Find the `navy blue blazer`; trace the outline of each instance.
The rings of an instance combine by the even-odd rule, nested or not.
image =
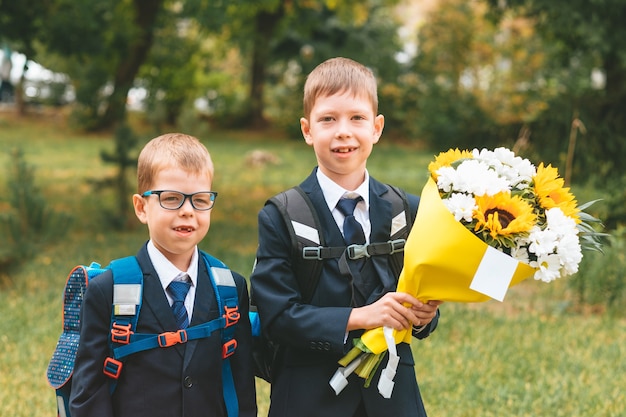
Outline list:
[[[268,204],[258,214],[259,236],[256,265],[251,277],[251,291],[253,302],[258,308],[264,332],[283,346],[273,377],[270,416],[300,417],[313,416],[352,416],[359,405],[364,406],[369,416],[426,416],[416,381],[413,356],[409,345],[403,343],[398,346],[400,358],[395,388],[389,400],[380,396],[374,383],[368,388],[363,387],[363,380],[352,374],[349,385],[337,397],[328,383],[338,366],[337,362],[352,346],[352,340],[363,332],[351,332],[346,342],[345,330],[351,310],[352,286],[349,278],[339,272],[338,259],[325,260],[318,285],[309,304],[304,303],[294,271],[289,233],[281,215],[274,205]],[[382,196],[389,189],[370,177],[370,200],[371,242],[388,241],[393,207]],[[325,201],[314,171],[300,186],[308,195],[316,208],[323,227],[323,235],[327,246],[345,246],[342,235]],[[379,280],[378,286],[370,296],[369,303],[373,302],[385,293],[396,289],[398,277],[393,274],[386,256],[376,256],[368,259],[364,267],[373,269]],[[425,337],[438,325],[436,319],[417,336]],[[418,197],[409,196],[413,218],[417,210]],[[386,364],[386,358],[379,368],[378,375]]]
[[[222,350],[220,332],[215,332],[209,337],[166,348],[158,348],[130,355],[124,362],[119,381],[113,396],[109,392],[109,378],[103,374],[103,364],[110,351],[108,343],[112,298],[112,273],[106,272],[91,280],[86,292],[81,313],[80,341],[74,370],[70,406],[72,417],[119,417],[226,416],[222,387]],[[251,355],[251,331],[248,316],[248,292],[245,278],[233,272],[239,296],[240,319],[235,334],[238,346],[231,359],[232,370],[239,402],[240,416],[256,416],[256,397]],[[137,333],[159,333],[176,330],[177,326],[164,291],[144,245],[136,256],[144,273],[144,289],[142,306],[137,325]],[[204,260],[199,256],[198,280],[191,326],[212,320],[219,315],[215,296]]]

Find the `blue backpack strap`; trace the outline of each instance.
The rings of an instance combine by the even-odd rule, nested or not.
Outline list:
[[[235,351],[238,343],[234,337],[235,325],[240,318],[237,288],[231,271],[224,263],[204,252],[200,251],[208,270],[218,305],[218,310],[223,312],[222,316],[209,322],[182,330],[157,334],[137,334],[135,331],[141,306],[143,279],[143,274],[134,256],[112,261],[109,267],[113,270],[114,288],[113,305],[111,319],[111,344],[112,356],[105,360],[104,373],[115,380],[111,385],[111,393],[114,389],[116,381],[120,374],[122,367],[121,359],[134,353],[158,347],[168,347],[178,343],[186,343],[187,341],[207,337],[215,330],[222,329],[222,365],[223,395],[229,417],[238,417],[238,402],[229,358]]]
[[[219,311],[223,311],[224,325],[222,332],[222,373],[223,395],[227,411],[228,417],[235,417],[239,415],[238,401],[234,383],[230,361],[230,356],[234,353],[238,343],[234,337],[235,325],[238,321],[240,317],[237,288],[231,271],[224,263],[205,252],[201,251],[202,256],[205,261],[211,280],[217,300]]]
[[[113,301],[111,317],[111,336],[109,342],[112,352],[117,346],[130,343],[130,337],[135,331],[141,307],[143,284],[143,273],[135,256],[131,256],[112,261],[108,267],[113,271]],[[112,357],[107,357],[104,364],[104,374],[112,378],[111,393],[114,389],[122,369],[122,362]]]

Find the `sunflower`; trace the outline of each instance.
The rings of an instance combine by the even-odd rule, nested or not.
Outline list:
[[[446,166],[451,166],[455,162],[464,159],[474,158],[471,151],[465,150],[462,151],[457,148],[455,149],[451,149],[436,156],[434,161],[430,162],[428,166],[428,169],[431,175],[435,182],[437,182],[437,175],[436,173],[439,168]]]
[[[509,192],[504,192],[489,196],[485,195],[476,198],[477,208],[474,213],[474,218],[477,222],[473,231],[486,234],[506,247],[511,247],[504,242],[509,241],[517,234],[529,232],[536,222],[536,215],[534,214],[533,207],[517,195],[512,196]]]
[[[564,187],[564,179],[559,177],[557,168],[552,167],[551,165],[546,166],[542,163],[537,167],[537,172],[534,178],[534,190],[539,202],[540,206],[546,210],[556,207],[560,208],[566,216],[573,218],[578,223],[580,224],[579,211],[575,197],[570,191],[570,187]]]

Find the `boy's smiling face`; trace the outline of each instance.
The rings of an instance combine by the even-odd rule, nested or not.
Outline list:
[[[177,267],[183,271],[187,270],[195,247],[207,234],[210,224],[211,210],[200,211],[193,208],[189,199],[185,200],[183,206],[175,210],[169,210],[161,207],[158,195],[152,195],[144,197],[136,193],[133,197],[133,202],[136,214],[139,220],[148,226],[150,238],[158,249]],[[194,174],[179,168],[169,167],[159,171],[155,177],[151,190],[171,190],[189,194],[201,191],[211,191],[212,182],[210,174]]]
[[[366,95],[354,95],[348,91],[343,91],[332,95],[318,97],[311,110],[309,118],[300,118],[301,128],[306,143],[314,148],[319,168],[327,176],[345,189],[354,190],[364,181],[366,163],[374,144],[378,142],[384,126],[384,116],[374,114],[373,105]]]

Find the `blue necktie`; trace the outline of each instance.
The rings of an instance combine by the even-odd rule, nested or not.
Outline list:
[[[337,204],[337,208],[345,217],[343,225],[344,240],[347,245],[356,244],[362,245],[366,243],[364,232],[360,223],[355,218],[353,213],[356,206],[363,198],[359,196],[355,198],[341,198]],[[358,306],[364,305],[369,293],[368,288],[362,275],[361,270],[365,262],[365,258],[353,260],[348,260],[348,265],[352,279],[353,293],[353,305]]]
[[[168,292],[173,299],[171,307],[179,329],[184,329],[188,327],[189,323],[188,315],[184,303],[187,294],[190,288],[191,284],[189,281],[184,281],[174,280],[167,287]]]
[[[337,208],[345,217],[343,225],[344,240],[348,245],[355,244],[365,244],[366,240],[362,227],[358,221],[354,218],[354,210],[358,202],[362,200],[360,196],[356,198],[341,198],[337,204]]]

